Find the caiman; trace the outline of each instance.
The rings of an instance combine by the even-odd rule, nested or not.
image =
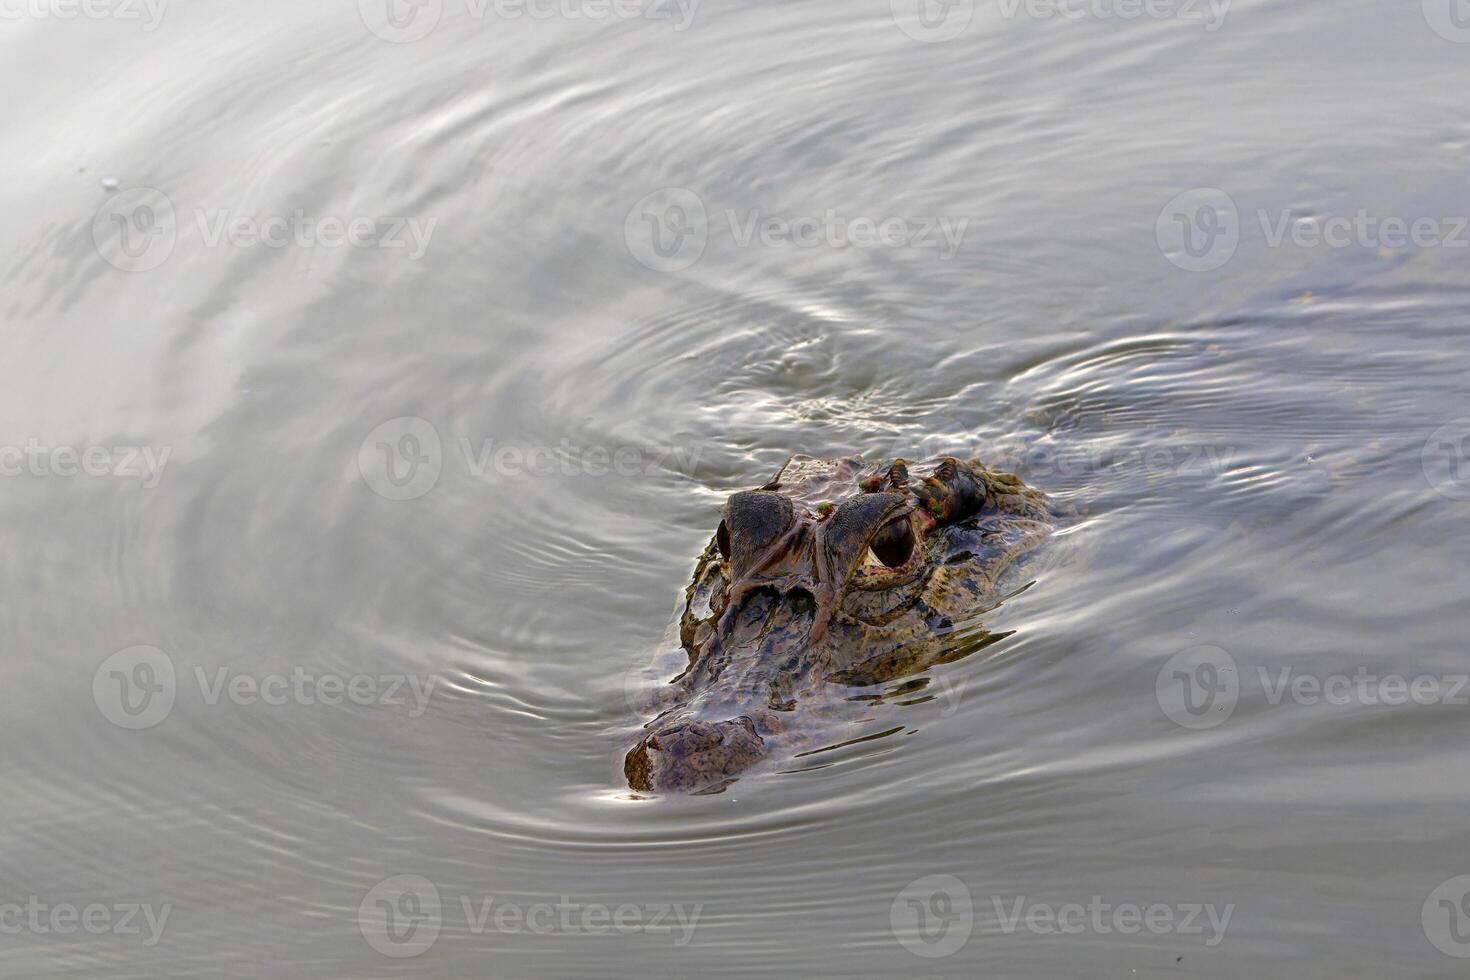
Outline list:
[[[939,457],[914,464],[849,458],[828,460],[794,455],[767,484],[729,496],[712,539],[699,559],[677,623],[677,637],[688,664],[658,695],[655,717],[643,727],[622,766],[629,786],[638,792],[715,793],[752,770],[777,765],[832,744],[845,706],[881,698],[856,690],[908,677],[962,655],[977,614],[998,604],[997,580],[1008,566],[1040,544],[1055,528],[1045,495],[975,460]]]

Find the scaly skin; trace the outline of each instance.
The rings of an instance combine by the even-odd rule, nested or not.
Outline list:
[[[857,706],[877,698],[853,690],[902,678],[965,655],[994,638],[965,626],[998,601],[995,582],[1008,565],[1040,544],[1054,528],[1045,497],[1013,476],[988,470],[980,461],[938,457],[915,465],[795,456],[762,488],[733,495],[688,587],[678,635],[689,664],[662,695],[662,712],[647,724],[625,759],[624,774],[635,791],[709,793],[721,791],[743,773],[830,745]]]

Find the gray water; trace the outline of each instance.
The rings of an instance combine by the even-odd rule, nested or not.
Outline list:
[[[568,976],[1463,977],[1470,952],[1470,654],[1464,571],[1470,544],[1470,231],[1470,13],[1459,0],[1185,3],[1071,3],[1068,17],[1032,3],[663,1],[385,5],[26,0],[1,22],[5,384],[0,387],[4,690],[0,973],[17,977],[563,977]],[[1028,587],[986,618],[1003,640],[913,680],[821,760],[701,798],[632,800],[618,770],[676,604],[728,493],[764,482],[789,454],[969,452],[1014,470],[1077,515],[1022,572]]]

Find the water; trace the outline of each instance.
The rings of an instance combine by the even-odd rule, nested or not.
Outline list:
[[[6,655],[3,970],[8,977],[559,977],[573,975],[1444,977],[1464,975],[1470,865],[1464,566],[1470,536],[1470,354],[1465,343],[1470,47],[1446,3],[1245,2],[1125,19],[1086,5],[1071,19],[1008,3],[892,11],[886,3],[663,3],[652,17],[525,16],[456,0],[395,11],[365,3],[105,7],[65,20],[59,4],[18,7],[2,33],[8,178],[0,188],[7,382],[1,389]],[[957,447],[1012,466],[1078,514],[985,625],[1008,638],[920,678],[907,704],[889,704],[822,768],[742,782],[715,798],[631,801],[617,771],[664,631],[727,493],[762,483],[791,452],[917,456]],[[1435,219],[1410,243],[1379,224],[1311,238],[1362,210],[1374,221]]]

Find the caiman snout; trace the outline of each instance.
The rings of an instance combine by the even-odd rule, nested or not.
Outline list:
[[[766,747],[749,715],[715,722],[684,718],[655,725],[627,755],[624,768],[630,787],[642,791],[672,791],[696,793],[719,790],[763,757]]]

